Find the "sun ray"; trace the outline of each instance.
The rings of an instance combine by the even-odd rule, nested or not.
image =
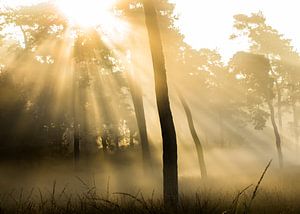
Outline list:
[[[86,1],[81,0],[75,1],[64,0],[60,0],[55,2],[58,7],[66,16],[73,25],[78,25],[82,27],[92,27],[100,25],[107,24],[105,23],[111,24],[112,20],[112,7],[115,1],[111,0],[84,0]]]

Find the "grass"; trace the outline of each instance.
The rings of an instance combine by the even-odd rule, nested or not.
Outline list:
[[[162,213],[175,213],[171,210],[165,209],[161,200],[156,198],[144,198],[140,192],[135,195],[124,193],[111,193],[110,198],[100,197],[93,188],[81,194],[70,194],[64,193],[64,190],[58,192],[54,189],[49,193],[43,193],[38,190],[33,190],[26,193],[21,190],[1,195],[0,213],[37,213],[54,214],[58,213],[63,214],[70,214],[81,213],[85,214],[92,213],[147,213],[151,214]],[[249,202],[250,194],[244,191],[241,198],[238,203],[233,202],[227,198],[222,194],[218,196],[208,197],[206,194],[198,193],[193,196],[187,196],[181,195],[177,213],[205,213],[209,214],[218,213],[267,213],[299,213],[300,208],[296,201],[293,203],[286,201],[274,193],[260,192],[260,196],[256,201],[252,203],[251,210],[247,209]]]
[[[112,214],[116,213],[153,214],[159,213],[172,214],[174,210],[166,209],[161,198],[161,179],[160,174],[154,179],[140,176],[141,166],[128,161],[117,160],[116,163],[106,163],[102,160],[93,161],[82,161],[82,170],[74,170],[73,162],[64,163],[60,160],[47,161],[23,162],[3,162],[0,166],[0,213],[18,213],[57,214],[96,213]],[[276,162],[270,167],[271,162],[265,167],[261,165],[243,165],[242,170],[237,173],[229,170],[226,174],[218,173],[212,175],[213,167],[208,178],[204,181],[193,175],[182,175],[179,180],[180,184],[180,200],[177,213],[190,214],[194,213],[221,214],[246,214],[255,213],[279,214],[300,213],[300,187],[299,183],[300,173],[298,166],[288,166],[283,170],[276,169]],[[142,188],[139,192],[137,188]],[[52,182],[55,177],[56,181]]]
[[[80,193],[72,190],[72,186],[66,186],[59,189],[57,183],[53,182],[52,188],[45,190],[34,188],[27,190],[21,188],[0,194],[0,213],[16,213],[25,214],[29,213],[46,214],[71,214],[108,213],[112,214],[116,213],[149,214],[163,213],[167,214],[175,213],[174,209],[167,209],[163,206],[162,199],[156,196],[155,192],[145,197],[141,191],[138,191],[134,194],[123,192],[110,192],[109,179],[107,183],[106,191],[100,191],[96,187],[96,182],[89,184],[79,177],[77,177],[78,183],[84,188]],[[241,213],[245,214],[254,213],[300,213],[299,195],[294,195],[278,189],[264,188],[264,178],[271,163],[270,161],[255,185],[251,184],[233,193],[228,192],[216,189],[200,190],[193,194],[180,193],[180,200],[177,213],[192,214],[192,213],[223,214],[236,214]]]

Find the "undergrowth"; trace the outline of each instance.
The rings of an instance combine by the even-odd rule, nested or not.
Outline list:
[[[25,214],[29,213],[46,214],[77,214],[102,213],[106,214],[123,213],[141,214],[147,213],[151,214],[162,213],[168,214],[174,213],[193,214],[191,213],[224,214],[234,214],[241,213],[245,214],[252,213],[300,213],[299,198],[290,195],[287,197],[278,190],[270,191],[261,187],[263,179],[272,161],[270,161],[256,184],[251,184],[233,194],[225,194],[222,191],[218,192],[208,191],[210,192],[199,192],[187,195],[181,194],[178,207],[168,208],[164,207],[162,199],[156,196],[154,192],[149,196],[145,197],[141,191],[131,194],[123,192],[110,192],[108,183],[106,191],[100,192],[96,187],[95,182],[91,186],[77,176],[78,181],[83,188],[83,192],[75,193],[71,188],[66,186],[59,191],[54,181],[52,188],[46,191],[36,188],[29,190],[20,189],[0,194],[0,213],[16,213]]]

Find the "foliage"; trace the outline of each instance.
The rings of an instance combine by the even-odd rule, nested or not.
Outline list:
[[[244,90],[246,98],[245,102],[251,116],[251,119],[255,128],[260,130],[264,128],[269,115],[264,109],[264,103],[268,102],[274,98],[273,88],[274,82],[273,78],[270,75],[270,65],[269,60],[262,55],[255,54],[243,52],[239,52],[235,54],[230,62],[230,67],[233,73],[240,76],[240,81],[245,90]]]

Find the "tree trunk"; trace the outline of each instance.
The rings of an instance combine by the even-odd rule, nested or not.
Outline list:
[[[275,81],[276,88],[277,92],[277,111],[279,126],[280,131],[282,131],[282,112],[281,108],[282,106],[281,95],[281,91],[277,81]]]
[[[164,202],[166,207],[172,207],[176,209],[178,205],[178,177],[177,154],[177,150],[176,133],[173,121],[169,100],[166,72],[164,56],[163,52],[162,43],[157,17],[156,11],[154,6],[152,0],[144,0],[143,3],[144,7],[146,27],[147,27],[150,46],[154,71],[155,86],[156,98],[160,122],[163,144],[163,184]]]
[[[294,100],[292,104],[293,118],[293,126],[294,130],[295,144],[298,145],[299,141],[298,125],[298,117],[296,109],[296,104]]]
[[[74,157],[75,167],[79,166],[78,165],[80,154],[80,141],[79,126],[78,124],[74,122]]]
[[[113,108],[109,102],[108,98],[107,100],[106,88],[104,84],[107,80],[106,78],[105,80],[105,75],[101,75],[99,71],[97,66],[93,66],[90,70],[93,80],[94,78],[93,89],[94,91],[98,92],[96,95],[96,104],[98,107],[100,112],[99,113],[102,120],[101,121],[102,125],[106,125],[104,126],[106,127],[103,126],[103,130],[102,130],[105,136],[105,149],[103,144],[103,153],[107,153],[110,147],[113,142],[109,142],[108,137],[109,127],[112,123],[113,124],[112,133],[117,133],[118,128],[115,128],[116,123],[117,125],[117,120],[116,115]]]
[[[119,139],[120,141],[119,134],[118,132],[113,132],[115,133],[114,136],[114,142],[116,150],[117,153],[120,149],[120,144]]]
[[[87,160],[89,151],[88,150],[88,122],[86,106],[87,100],[87,86],[83,85],[82,86],[78,88],[78,100],[79,98],[78,107],[78,112],[77,114],[78,122],[80,125],[80,156],[81,160]],[[85,72],[87,76],[87,70],[81,70],[80,73],[81,73]]]
[[[73,76],[73,80],[72,103],[73,124],[73,151],[75,168],[79,167],[78,166],[79,159],[80,155],[80,137],[79,126],[76,112],[77,102],[76,103],[77,99],[77,83],[76,75],[75,72],[76,72],[74,69]]]
[[[24,29],[22,25],[19,25],[21,31],[23,35],[24,43],[24,48],[27,52],[29,48],[28,42],[28,38]]]
[[[271,121],[273,128],[275,136],[276,141],[276,145],[278,154],[279,165],[281,169],[283,166],[283,157],[281,147],[281,140],[279,132],[276,124],[275,117],[274,108],[271,100],[268,100],[267,102],[270,112]]]
[[[182,104],[187,118],[190,131],[194,141],[196,147],[199,165],[202,178],[206,178],[207,176],[206,164],[205,163],[203,150],[200,139],[199,138],[195,129],[191,112],[189,107],[186,101],[178,89],[177,92]]]
[[[101,138],[102,139],[102,143],[103,151],[104,155],[106,155],[108,149],[108,145],[107,140],[108,137],[106,133],[106,130],[105,130]]]
[[[132,130],[130,130],[130,140],[129,144],[131,149],[135,148],[134,147],[134,136],[132,132]]]
[[[142,93],[136,82],[135,82],[130,74],[128,74],[128,83],[134,107],[134,109],[136,117],[137,124],[139,131],[140,140],[142,151],[143,167],[145,175],[149,175],[151,172],[152,164],[151,155],[150,151],[148,138],[147,134],[147,130],[145,116],[143,101]]]
[[[222,113],[220,109],[217,109],[216,111],[218,115],[219,125],[219,138],[220,142],[219,143],[222,147],[225,146],[224,135],[224,125]]]

